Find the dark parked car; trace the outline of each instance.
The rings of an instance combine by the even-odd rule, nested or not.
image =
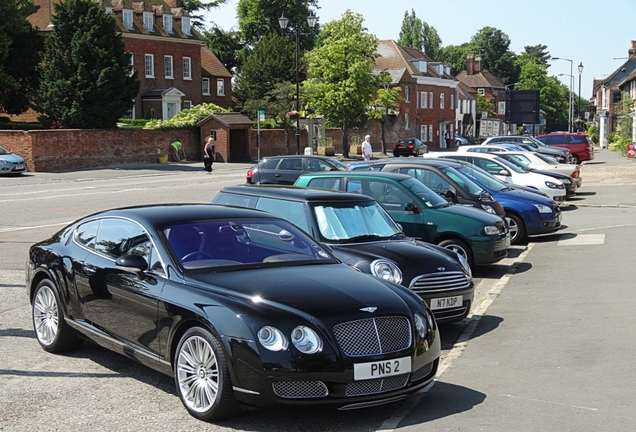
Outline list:
[[[539,141],[555,148],[565,148],[571,151],[576,164],[594,159],[594,146],[591,142],[586,134],[570,133],[563,132],[561,133],[553,133],[545,135],[540,135],[536,137]]]
[[[262,186],[244,185],[224,187],[215,197],[213,203],[260,209],[268,211],[286,219],[329,246],[336,257],[345,263],[371,275],[400,284],[412,290],[422,297],[432,310],[437,321],[457,321],[463,319],[470,310],[474,294],[471,270],[463,256],[444,248],[406,237],[384,209],[373,199],[365,195],[294,187],[268,185]]]
[[[428,152],[428,146],[420,140],[416,138],[410,138],[408,139],[402,139],[398,140],[396,144],[393,145],[393,156],[397,157],[400,156],[420,156],[420,155]]]
[[[332,171],[345,170],[347,165],[336,159],[331,157],[313,155],[309,156],[305,155],[296,155],[288,156],[274,156],[262,158],[260,162],[249,169],[246,176],[246,182],[249,184],[281,184],[292,185],[298,177],[304,173],[324,171]]]
[[[84,337],[175,378],[176,391],[190,415],[210,422],[238,413],[241,407],[254,407],[331,404],[348,410],[397,401],[431,383],[436,373],[440,355],[440,336],[432,314],[420,297],[399,285],[361,273],[337,260],[330,251],[292,224],[268,212],[232,207],[202,204],[150,206],[105,211],[83,218],[30,248],[26,272],[26,289],[31,302],[35,335],[42,348],[52,353],[78,347]]]
[[[570,150],[566,148],[549,146],[532,136],[519,136],[509,135],[507,136],[491,137],[487,139],[482,143],[483,145],[508,143],[513,144],[522,144],[525,146],[529,146],[535,151],[555,158],[559,163],[576,163]]]
[[[26,164],[25,160],[21,157],[17,155],[12,153],[5,148],[0,146],[0,174],[9,174],[18,175],[26,171]]]
[[[367,170],[402,173],[412,176],[450,202],[457,204],[471,206],[499,216],[503,218],[505,214],[503,207],[494,199],[492,195],[474,182],[456,173],[455,167],[462,166],[458,164],[454,165],[445,160],[433,159],[414,159],[398,158],[396,159],[385,159],[367,165]],[[349,170],[352,170],[350,165]]]
[[[418,180],[406,174],[389,173],[370,171],[357,171],[353,172],[314,173],[302,175],[295,184],[299,186],[360,193],[371,196],[384,207],[393,219],[401,225],[406,235],[445,247],[462,254],[470,265],[490,265],[506,257],[510,242],[510,236],[505,223],[500,217],[474,208],[451,204]]]

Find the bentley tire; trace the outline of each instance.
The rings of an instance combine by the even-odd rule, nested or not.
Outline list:
[[[33,324],[37,339],[43,349],[48,352],[55,353],[66,351],[78,347],[84,341],[74,333],[65,321],[58,292],[53,282],[47,279],[43,279],[37,286],[33,297],[32,308],[32,316]]]

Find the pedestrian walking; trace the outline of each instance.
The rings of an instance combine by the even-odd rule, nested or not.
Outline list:
[[[445,134],[445,138],[446,148],[451,148],[452,144],[452,140],[450,130],[451,129],[447,128]]]
[[[204,169],[207,174],[211,174],[212,168],[212,163],[213,165],[215,155],[214,140],[212,136],[209,136],[204,147],[204,156],[203,154]]]
[[[371,135],[366,135],[364,141],[362,145],[362,155],[364,160],[366,161],[370,161],[372,157]]]

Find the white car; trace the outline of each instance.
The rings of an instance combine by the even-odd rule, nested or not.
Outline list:
[[[433,157],[455,159],[467,161],[483,169],[503,181],[519,185],[533,188],[545,193],[551,198],[558,202],[564,202],[566,195],[565,185],[560,180],[541,174],[531,172],[527,172],[508,161],[502,158],[496,153],[466,152],[467,153],[447,152],[434,152],[432,153],[427,153],[426,157]]]
[[[567,175],[576,180],[577,187],[580,187],[582,181],[580,175],[580,165],[576,165],[556,162],[553,158],[534,152],[507,152],[501,156],[507,159],[513,158],[523,166],[527,168],[545,171],[552,171]]]
[[[455,150],[459,153],[465,153],[469,152],[484,153],[506,152],[513,151],[524,151],[524,149],[515,145],[486,145],[488,146],[480,145],[467,145],[465,146],[459,147]]]

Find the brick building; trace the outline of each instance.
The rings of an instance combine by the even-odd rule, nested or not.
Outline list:
[[[132,54],[132,65],[137,71],[141,85],[139,94],[132,102],[128,117],[133,118],[148,118],[167,119],[172,117],[183,109],[206,102],[213,102],[225,108],[233,106],[231,91],[231,74],[205,45],[204,38],[191,26],[191,19],[181,7],[181,0],[146,0],[142,1],[122,0],[91,0],[104,8],[106,13],[113,14],[124,41],[126,50]],[[62,0],[35,0],[35,12],[29,16],[29,21],[43,32],[47,33],[53,30],[51,16],[54,12],[53,3],[60,3]]]
[[[416,137],[425,142],[431,148],[445,148],[444,134],[447,130],[454,136],[455,128],[457,93],[456,88],[458,83],[450,74],[450,67],[432,60],[425,54],[411,48],[403,47],[392,40],[381,40],[378,44],[375,74],[385,70],[389,72],[392,78],[391,85],[401,87],[403,100],[399,103],[399,107],[392,119],[385,124],[385,137],[388,148],[399,139]],[[378,132],[374,130],[377,138]],[[375,142],[380,140],[375,138]]]

